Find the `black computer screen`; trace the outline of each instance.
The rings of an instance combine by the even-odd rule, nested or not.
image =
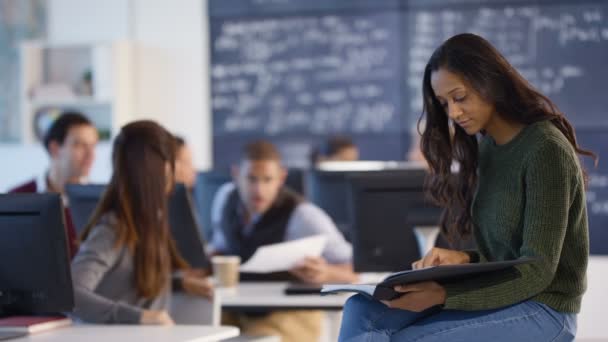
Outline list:
[[[378,170],[369,170],[365,171],[359,170],[328,171],[324,170],[312,170],[307,173],[305,177],[305,194],[308,200],[321,208],[329,215],[348,241],[352,241],[352,228],[354,219],[350,209],[351,195],[349,177],[360,175],[372,175],[372,177],[382,177],[382,175],[390,176],[395,174],[399,174],[410,169],[380,169]],[[420,170],[416,166],[413,170]]]
[[[179,251],[182,256],[192,267],[205,269],[210,267],[210,263],[205,251],[204,242],[201,236],[199,228],[198,219],[196,216],[191,198],[187,188],[182,184],[177,184],[169,201],[169,223]]]
[[[0,314],[37,314],[67,312],[73,310],[74,302],[67,239],[65,231],[64,215],[60,196],[56,194],[5,194],[0,197]]]
[[[175,188],[169,199],[169,224],[171,228],[172,235],[176,242],[178,250],[182,256],[192,267],[206,268],[210,265],[204,248],[204,240],[200,233],[198,222],[190,196],[186,187],[182,184],[176,184]],[[89,221],[105,189],[105,185],[93,184],[89,185],[70,185],[65,188],[69,199],[72,219],[79,233]]]
[[[296,192],[300,194],[304,194],[304,169],[290,168],[289,167],[287,177],[285,181],[285,185]]]
[[[432,205],[427,199],[423,187],[426,174],[425,170],[395,170],[377,173],[373,172],[354,174],[347,177],[350,190],[350,208],[353,218],[352,239],[354,254],[354,267],[357,272],[392,272],[411,268],[411,263],[421,258],[420,249],[414,231],[414,227],[431,226],[437,226],[441,213],[441,209]]]
[[[82,232],[89,221],[105,189],[105,185],[101,184],[89,184],[85,185],[77,184],[69,184],[64,188],[68,197],[70,205],[70,210],[72,221],[78,235]]]
[[[347,176],[354,172],[344,171],[325,171],[313,170],[306,173],[305,190],[305,194],[307,199],[325,211],[332,219],[338,228],[343,234],[347,240],[351,241],[351,230],[352,220],[349,209],[349,200],[350,194],[347,180]]]
[[[194,195],[202,228],[202,232],[207,240],[211,241],[213,231],[211,213],[212,202],[217,192],[222,185],[232,181],[230,171],[226,169],[226,170],[203,171],[198,173],[194,191]]]

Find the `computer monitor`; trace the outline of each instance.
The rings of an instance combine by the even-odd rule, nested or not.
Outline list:
[[[53,314],[72,311],[74,306],[74,299],[70,267],[70,260],[64,220],[64,213],[60,196],[56,194],[0,194],[0,315],[39,314]]]
[[[106,187],[104,184],[89,184],[85,185],[79,184],[67,184],[65,187],[65,191],[69,201],[71,218],[77,234],[80,235],[89,221]]]
[[[325,211],[332,219],[347,240],[352,240],[351,231],[352,219],[349,210],[349,195],[347,177],[354,172],[350,171],[330,171],[310,170],[305,177],[305,194],[307,199]]]
[[[304,170],[296,168],[289,168],[286,181],[285,180],[285,185],[296,192],[300,194],[304,194]]]
[[[360,174],[373,174],[378,175],[387,174],[391,174],[405,170],[422,170],[422,165],[414,163],[362,162],[358,162],[325,162],[325,168],[308,171],[305,176],[305,189],[304,193],[307,199],[325,211],[332,219],[338,228],[348,241],[352,241],[352,232],[351,234],[353,219],[349,208],[350,198],[350,193],[348,177]]]
[[[171,229],[172,235],[176,242],[178,250],[182,256],[192,267],[201,268],[209,268],[209,261],[204,248],[204,240],[201,236],[198,222],[188,190],[183,184],[176,184],[174,191],[171,195],[169,201],[169,224]],[[72,184],[65,187],[70,203],[70,210],[73,221],[80,233],[90,219],[105,189],[105,185],[80,185]]]
[[[210,262],[205,250],[204,241],[201,236],[198,220],[196,216],[191,197],[187,188],[182,184],[177,184],[169,200],[169,223],[179,251],[182,256],[192,267],[206,269],[210,267]]]
[[[211,215],[211,209],[213,200],[220,187],[225,184],[232,181],[231,172],[228,169],[224,170],[215,170],[199,172],[197,176],[196,186],[195,184],[194,194],[196,205],[202,227],[202,232],[207,241],[211,241],[213,231]]]
[[[411,263],[419,259],[421,254],[417,238],[414,231],[415,227],[437,226],[441,213],[441,209],[431,204],[427,199],[423,188],[426,170],[413,170],[399,170],[353,174],[347,177],[350,190],[350,210],[353,218],[352,239],[354,259],[354,269],[358,272],[392,272],[411,268]]]

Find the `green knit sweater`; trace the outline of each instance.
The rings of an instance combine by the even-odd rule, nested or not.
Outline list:
[[[583,177],[579,160],[572,146],[561,132],[551,122],[543,121],[525,127],[515,138],[503,145],[496,145],[488,135],[481,141],[479,149],[479,183],[473,206],[474,235],[477,243],[480,262],[508,260],[524,257],[541,257],[541,262],[517,266],[511,271],[492,273],[445,285],[447,296],[445,309],[482,310],[503,307],[529,299],[543,303],[558,311],[573,313],[579,312],[582,296],[586,288],[586,270],[588,258],[588,227]]]

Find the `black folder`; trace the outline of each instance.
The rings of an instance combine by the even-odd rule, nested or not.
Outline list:
[[[410,270],[394,273],[388,276],[381,282],[377,284],[328,284],[324,285],[321,291],[321,295],[344,292],[355,292],[370,296],[379,300],[393,300],[405,294],[394,290],[395,286],[415,283],[427,281],[435,281],[441,283],[447,283],[478,275],[483,273],[505,271],[517,265],[535,262],[537,258],[521,258],[516,260],[452,265],[443,265],[414,270]],[[513,279],[520,274],[513,272],[509,272],[514,276],[508,279]]]

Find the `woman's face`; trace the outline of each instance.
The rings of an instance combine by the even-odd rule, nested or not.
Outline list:
[[[449,71],[444,68],[441,68],[431,74],[431,85],[438,101],[443,107],[445,112],[451,120],[465,130],[467,134],[472,135],[486,129],[494,117],[495,111],[494,106],[487,102],[464,80],[458,75]]]

